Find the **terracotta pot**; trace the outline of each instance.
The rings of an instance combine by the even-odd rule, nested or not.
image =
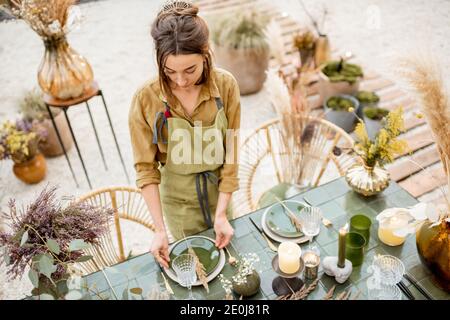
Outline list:
[[[430,228],[431,222],[425,222],[417,232],[416,235],[416,243],[419,257],[423,265],[432,273],[434,282],[442,289],[450,293],[450,223],[444,220],[440,224]]]
[[[318,89],[320,97],[321,103],[322,103],[332,96],[343,94],[354,95],[359,90],[360,80],[359,79],[353,83],[345,82],[347,81],[335,82],[331,82],[327,76],[321,71],[319,73],[319,87]]]
[[[251,48],[245,49],[236,49],[218,46],[216,44],[214,51],[217,65],[232,73],[238,83],[241,95],[245,95],[255,93],[261,90],[266,79],[266,71],[268,67],[270,55],[270,49],[255,49]]]
[[[45,119],[39,123],[47,130],[47,135],[44,141],[40,142],[39,146],[39,150],[47,157],[52,157],[61,155],[64,153],[60,143],[57,136],[56,132],[52,124],[51,119]],[[67,152],[73,146],[73,142],[67,122],[62,111],[54,119],[64,145]]]
[[[49,95],[61,100],[65,100],[79,97],[88,89],[92,86],[93,78],[93,72],[91,67],[87,60],[70,47],[65,37],[59,39],[44,41],[45,48],[45,52],[38,71],[38,82],[42,90]]]
[[[32,159],[26,162],[20,163],[14,163],[13,170],[16,177],[22,181],[28,184],[33,184],[37,183],[41,181],[45,178],[47,169],[46,161],[43,155],[39,153]]]

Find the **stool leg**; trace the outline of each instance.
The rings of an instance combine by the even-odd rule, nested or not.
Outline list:
[[[94,122],[90,108],[90,107],[87,101],[86,100],[86,104],[90,119],[95,135],[96,139],[100,152],[104,165],[105,169],[108,170],[104,155],[100,142],[96,128]]]
[[[109,123],[114,139],[119,156],[127,179],[127,182],[130,183],[130,181],[124,162],[119,146],[117,140],[113,127],[112,123],[108,110],[102,91],[100,89],[99,94],[101,96],[103,103],[107,116]]]
[[[45,104],[51,120],[52,124],[54,128],[59,142],[64,153],[64,155],[69,166],[71,173],[76,184],[77,188],[79,188],[79,185],[70,162],[69,158],[61,137],[53,116],[53,115],[48,104]]]
[[[63,108],[64,114],[68,124],[72,137],[74,141],[75,146],[84,171],[89,185],[90,189],[92,189],[92,186],[86,169],[78,144],[76,139],[70,122],[67,113],[67,108]]]

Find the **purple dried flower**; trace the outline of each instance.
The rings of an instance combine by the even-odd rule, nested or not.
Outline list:
[[[49,252],[46,241],[51,238],[58,243],[61,253],[56,257],[63,262],[57,264],[57,271],[52,274],[54,280],[60,279],[66,271],[65,263],[70,263],[83,255],[81,251],[68,252],[69,245],[72,240],[79,239],[92,244],[98,243],[100,237],[108,231],[108,224],[113,212],[112,208],[95,207],[85,203],[80,204],[72,203],[65,207],[61,206],[61,200],[56,199],[56,188],[46,186],[35,201],[22,210],[18,210],[14,199],[9,200],[9,214],[2,213],[8,219],[11,233],[0,231],[0,246],[5,246],[10,262],[8,273],[13,279],[22,275],[26,266],[30,264],[33,257],[39,254]],[[25,245],[20,246],[21,238],[26,229],[28,233],[28,239]]]

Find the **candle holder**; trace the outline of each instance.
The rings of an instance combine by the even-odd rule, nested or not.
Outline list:
[[[318,277],[318,273],[320,262],[320,256],[316,254],[317,253],[310,251],[308,251],[303,254],[304,268],[304,275],[305,279],[312,280],[316,279]]]
[[[272,262],[272,266],[274,270],[278,275],[272,282],[272,288],[274,292],[279,296],[290,294],[294,291],[294,292],[300,290],[304,283],[299,277],[304,269],[304,263],[301,257],[299,259],[299,269],[294,273],[290,274],[284,273],[279,267],[278,254],[274,256]]]
[[[337,282],[339,283],[343,283],[348,279],[352,272],[353,266],[351,261],[347,259],[345,259],[344,267],[342,267],[342,268],[338,266],[338,257],[336,256],[328,256],[323,259],[323,263],[322,263],[324,271],[327,275],[334,277]]]

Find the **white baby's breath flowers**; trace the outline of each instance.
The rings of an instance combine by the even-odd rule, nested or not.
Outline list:
[[[231,294],[232,290],[232,285],[231,281],[226,278],[225,278],[223,274],[220,274],[219,277],[219,279],[221,283],[222,287],[226,293],[227,295]]]

